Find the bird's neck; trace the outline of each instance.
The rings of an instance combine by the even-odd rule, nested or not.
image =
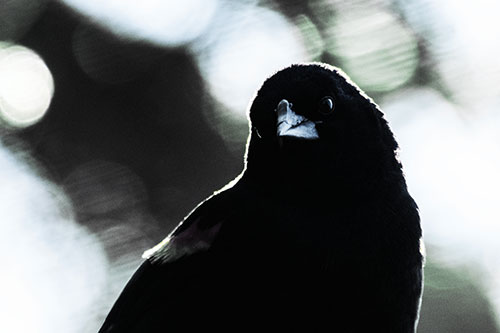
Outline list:
[[[285,197],[299,197],[305,200],[335,202],[342,206],[354,204],[360,200],[367,200],[375,198],[381,199],[388,193],[397,193],[401,189],[405,189],[406,185],[402,174],[397,177],[393,174],[386,174],[382,172],[385,168],[379,168],[380,171],[364,167],[352,172],[344,172],[336,167],[324,165],[320,167],[303,163],[299,163],[290,165],[289,161],[280,160],[276,157],[270,157],[266,159],[250,160],[243,175],[244,182],[249,186],[262,193],[273,193]],[[400,170],[394,171],[399,174]]]

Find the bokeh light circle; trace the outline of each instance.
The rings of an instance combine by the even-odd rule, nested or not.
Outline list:
[[[89,17],[94,21],[108,29],[115,34],[137,40],[147,40],[158,45],[171,46],[178,46],[189,42],[205,30],[211,21],[217,7],[218,0],[188,0],[178,1],[146,0],[138,1],[132,0],[112,1],[90,0],[62,0],[68,5]]]
[[[33,124],[42,118],[48,109],[54,92],[54,82],[50,71],[43,60],[33,51],[23,46],[9,44],[0,42],[0,117],[3,122],[11,126],[18,127],[24,127]]]
[[[341,11],[329,29],[329,40],[327,44],[327,50],[341,61],[343,69],[365,90],[376,92],[385,92],[393,90],[403,85],[413,77],[418,65],[418,49],[417,42],[412,32],[401,23],[391,12],[378,9],[366,8],[360,9],[353,8],[349,10]]]
[[[454,101],[465,107],[478,113],[488,113],[489,105],[497,103],[500,91],[499,84],[500,63],[497,58],[500,51],[500,40],[497,35],[500,28],[500,21],[497,16],[500,11],[500,2],[493,0],[459,1],[399,1],[402,13],[410,26],[423,38],[428,52],[434,63],[433,70],[440,81],[438,84],[447,89]]]
[[[218,22],[224,22],[212,29],[205,39],[199,42],[193,48],[201,73],[206,80],[213,96],[231,110],[241,121],[246,121],[246,108],[253,95],[265,79],[276,71],[295,62],[308,61],[308,55],[298,30],[279,13],[265,8],[246,5],[244,6],[234,6],[221,13]]]
[[[2,264],[2,273],[0,277],[0,312],[2,316],[0,323],[0,331],[14,333],[34,332],[45,333],[59,332],[80,333],[84,327],[89,331],[97,331],[99,308],[106,288],[108,263],[104,249],[97,237],[76,222],[70,201],[61,188],[43,177],[34,161],[24,156],[26,152],[14,153],[4,147],[0,141],[0,163],[2,171],[0,177],[0,210],[2,214],[0,221],[0,257]]]

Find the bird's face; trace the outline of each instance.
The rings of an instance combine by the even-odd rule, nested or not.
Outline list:
[[[275,111],[277,120],[276,133],[279,142],[282,143],[283,138],[290,137],[305,140],[319,140],[319,135],[316,126],[326,121],[333,112],[335,108],[335,103],[333,97],[329,96],[324,96],[320,101],[318,106],[316,112],[307,112],[312,114],[311,115],[305,116],[295,112],[293,109],[293,104],[286,99],[284,99],[279,102]]]
[[[327,177],[336,173],[366,173],[370,166],[377,163],[380,159],[393,159],[397,145],[383,115],[376,105],[337,68],[322,64],[307,64],[293,65],[278,72],[266,80],[258,92],[250,108],[250,116],[252,131],[247,154],[248,168],[258,164],[267,169],[273,164],[281,168],[285,167],[293,173],[299,173]]]
[[[288,138],[311,141],[321,139],[317,128],[330,122],[336,108],[337,96],[335,77],[324,66],[316,65],[295,65],[279,72],[264,82],[253,103],[250,112],[250,116],[255,134],[262,139],[277,139],[278,142],[282,142]]]

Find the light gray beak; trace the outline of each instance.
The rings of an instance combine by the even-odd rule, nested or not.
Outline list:
[[[320,139],[316,129],[315,123],[303,116],[297,114],[291,109],[292,105],[286,99],[282,99],[279,103],[276,110],[277,114],[277,136],[280,137],[288,136],[289,137],[293,137],[311,140]]]

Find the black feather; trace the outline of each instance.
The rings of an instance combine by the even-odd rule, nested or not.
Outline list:
[[[380,109],[337,68],[322,64],[302,64],[288,67],[267,79],[258,92],[250,109],[251,129],[244,172],[229,186],[203,202],[158,246],[148,253],[148,258],[130,281],[108,316],[100,332],[188,332],[202,329],[221,332],[253,331],[354,332],[414,332],[418,316],[422,286],[423,257],[420,251],[421,231],[417,206],[409,194],[396,152],[399,147]],[[291,102],[295,112],[315,122],[319,140],[308,140],[276,136],[276,107],[283,98]],[[319,103],[326,95],[334,99],[335,109],[330,113],[318,112]]]

